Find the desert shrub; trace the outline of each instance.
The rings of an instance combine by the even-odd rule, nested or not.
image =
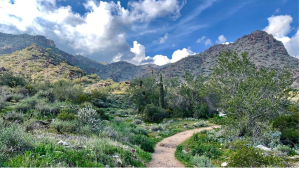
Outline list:
[[[5,119],[10,121],[14,121],[13,122],[17,120],[21,122],[25,121],[24,120],[24,115],[19,113],[12,112],[7,114],[6,113]]]
[[[106,127],[103,129],[102,136],[108,137],[114,140],[118,140],[120,136],[115,130],[110,127]]]
[[[5,96],[0,95],[0,111],[6,107],[7,106],[7,102],[5,100]]]
[[[66,80],[60,80],[54,83],[53,84],[53,92],[55,99],[62,101],[71,100],[73,101],[83,94],[83,87],[82,89],[81,85],[74,85],[73,87],[73,84]]]
[[[83,108],[80,108],[78,112],[78,117],[79,121],[83,123],[84,124],[91,124],[96,121],[97,113],[97,111],[93,109],[91,105],[85,104],[87,105]]]
[[[278,129],[282,134],[280,140],[281,138],[282,143],[294,145],[295,144],[299,144],[299,113],[297,110],[290,115],[282,115],[273,120],[273,128]]]
[[[96,74],[93,74],[89,75],[90,78],[95,79],[99,79],[100,81],[100,77]]]
[[[95,99],[101,99],[102,101],[106,101],[108,96],[108,92],[104,90],[97,89],[93,89],[92,91],[91,89],[91,97]]]
[[[18,88],[18,92],[14,92],[18,94],[19,94],[23,96],[27,96],[29,93],[29,91],[24,87],[16,87]]]
[[[136,124],[141,124],[143,122],[139,119],[136,119],[131,123]]]
[[[280,142],[281,132],[277,131],[264,131],[264,132],[261,136],[257,138],[253,138],[254,142],[258,143],[256,144],[261,144],[266,145],[271,148],[273,148],[280,144]],[[256,141],[257,140],[259,141]]]
[[[279,145],[272,150],[279,151],[280,151],[288,155],[295,155],[296,154],[292,148],[288,146],[284,145],[280,145],[282,144]]]
[[[57,117],[59,120],[68,121],[74,120],[76,117],[74,112],[75,112],[74,110],[66,109],[63,110],[59,113]]]
[[[194,106],[193,109],[193,113],[194,111],[193,117],[197,119],[204,118],[208,118],[209,116],[209,110],[207,105],[205,104],[198,104]]]
[[[26,111],[34,109],[35,105],[39,102],[41,102],[41,100],[36,97],[28,97],[24,99],[19,102],[15,105],[15,110],[18,111],[26,112]]]
[[[32,143],[31,145],[30,137],[24,132],[24,128],[16,124],[12,124],[11,126],[5,127],[1,127],[3,125],[0,125],[0,157],[0,161],[4,161],[16,153],[20,153],[31,148]],[[1,162],[0,165],[1,167]]]
[[[143,135],[148,136],[148,133],[146,129],[139,127],[138,127],[134,130],[136,134],[140,134]]]
[[[164,129],[160,126],[151,126],[150,129],[150,131],[162,131]]]
[[[102,120],[109,120],[109,116],[106,114],[104,113],[106,112],[102,109],[95,107],[93,107],[96,111],[98,115],[99,115]]]
[[[197,166],[199,168],[209,168],[213,167],[213,164],[212,166],[211,161],[208,157],[204,156],[195,155],[191,160],[190,163],[193,165]]]
[[[222,154],[217,148],[216,144],[219,144],[217,143],[213,143],[216,141],[208,136],[209,133],[205,134],[201,133],[199,134],[194,134],[191,138],[188,143],[188,149],[192,152],[190,153],[194,156],[197,154],[201,156],[204,155],[210,158],[215,158],[221,155]]]
[[[12,99],[16,101],[17,102],[18,102],[25,97],[23,96],[25,95],[19,94],[14,94],[12,97]]]
[[[246,168],[255,167],[284,167],[283,160],[282,158],[275,156],[268,156],[264,155],[262,150],[247,145],[251,144],[250,143],[246,141],[239,141],[239,140],[235,142],[234,146],[235,152],[231,153],[230,157],[229,166],[232,167],[248,167]]]
[[[74,102],[78,104],[79,104],[89,101],[90,99],[86,94],[82,94],[80,95],[75,97]]]
[[[68,121],[64,121],[58,120],[55,122],[50,124],[50,128],[54,129],[55,130],[59,133],[65,133],[63,132],[70,133],[77,133],[78,130],[80,125],[79,124],[77,120]]]
[[[209,119],[209,122],[215,124],[222,125],[226,125],[227,121],[227,117],[220,117],[217,115],[213,116],[215,117]]]
[[[131,144],[140,145],[142,150],[149,152],[154,152],[154,147],[155,143],[146,136],[138,134],[139,135],[134,135],[130,137],[129,136],[129,140]]]
[[[161,122],[166,116],[167,118],[167,114],[165,114],[164,110],[160,108],[159,108],[152,104],[147,104],[143,112],[145,119],[145,121],[152,122]]]
[[[36,95],[38,96],[36,97],[47,98],[49,101],[54,102],[55,101],[53,91],[53,89],[51,88],[47,90],[39,90]]]
[[[0,76],[1,77],[0,80],[0,86],[4,86],[6,85],[10,87],[15,87],[19,85],[21,86],[25,86],[26,85],[26,81],[24,76],[13,75],[13,73],[11,72],[6,72],[1,75]]]
[[[208,126],[205,121],[202,120],[193,124],[194,127],[207,127]]]

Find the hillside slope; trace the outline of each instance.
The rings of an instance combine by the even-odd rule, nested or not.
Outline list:
[[[39,35],[35,36],[30,35],[26,34],[16,35],[1,33],[0,31],[0,55],[9,54],[10,54],[18,50],[22,50],[30,46],[34,43],[46,49],[47,48],[51,48],[53,52],[59,55],[60,55],[68,61],[70,65],[78,67],[89,74],[95,73],[97,71],[103,68],[103,65],[93,60],[87,58],[83,56],[79,55],[74,56],[68,53],[57,48],[53,40],[48,39],[44,36]]]
[[[157,73],[162,73],[166,77],[180,77],[184,75],[185,71],[189,71],[196,76],[201,74],[208,75],[211,71],[210,69],[214,67],[216,63],[218,56],[224,51],[236,51],[239,55],[243,52],[247,52],[249,54],[250,60],[254,62],[258,67],[268,67],[276,69],[283,68],[285,67],[290,69],[293,74],[294,79],[296,83],[298,83],[299,71],[299,60],[289,55],[281,42],[276,40],[273,36],[263,31],[256,31],[237,39],[234,43],[226,44],[221,44],[215,45],[203,52],[195,55],[184,58],[175,63],[166,66],[161,69],[157,70]]]
[[[45,49],[35,44],[34,44],[20,51],[17,51],[11,54],[7,54],[0,57],[0,67],[3,67],[8,70],[18,74],[25,74],[30,76],[32,80],[42,81],[47,80],[54,81],[63,78],[67,78],[71,79],[80,77],[85,73],[81,69],[77,67],[71,66],[67,60],[61,56],[56,54],[50,49]]]

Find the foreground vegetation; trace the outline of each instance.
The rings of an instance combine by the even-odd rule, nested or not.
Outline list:
[[[294,161],[288,159],[299,153],[299,113],[298,102],[288,99],[297,95],[298,91],[290,88],[291,83],[288,71],[282,70],[274,70],[262,68],[258,70],[249,60],[246,53],[238,57],[236,53],[223,53],[219,58],[218,66],[213,69],[212,77],[195,77],[187,71],[181,82],[179,78],[165,79],[160,75],[154,75],[143,78],[137,78],[130,82],[116,83],[109,79],[103,80],[95,74],[86,75],[78,69],[79,74],[75,76],[66,74],[44,79],[32,78],[28,75],[17,74],[12,71],[1,71],[0,86],[0,113],[2,117],[0,121],[0,167],[145,167],[151,159],[155,144],[165,138],[185,130],[207,126],[212,123],[222,125],[222,128],[196,134],[177,148],[176,157],[188,167],[220,167],[223,162],[227,162],[229,167],[290,167]],[[258,148],[258,145],[268,147],[271,151],[264,151]]]

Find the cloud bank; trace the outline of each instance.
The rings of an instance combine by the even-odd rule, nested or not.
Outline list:
[[[72,53],[79,53],[86,55],[95,60],[99,60],[107,62],[122,60],[126,60],[136,64],[140,63],[145,51],[144,47],[137,42],[133,42],[133,47],[125,40],[127,29],[131,29],[135,24],[148,23],[155,19],[162,17],[169,17],[174,20],[180,17],[180,11],[185,3],[181,3],[177,0],[157,0],[129,1],[126,9],[122,7],[120,2],[111,2],[87,0],[83,5],[87,12],[84,14],[75,13],[70,6],[64,6],[58,7],[57,0],[16,0],[12,1],[8,0],[0,0],[0,31],[6,33],[18,34],[25,33],[36,35],[45,35],[49,38],[54,40],[62,49]],[[167,33],[159,42],[163,43],[169,38]]]
[[[292,23],[293,19],[290,15],[280,15],[276,16],[272,16],[268,18],[269,25],[263,29],[267,32],[273,35],[275,39],[276,39],[282,42],[290,55],[299,58],[299,30],[298,28],[297,32],[291,37],[286,36],[292,31],[292,27],[289,25]]]

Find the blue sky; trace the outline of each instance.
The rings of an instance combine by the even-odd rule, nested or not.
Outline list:
[[[77,1],[73,0],[28,0],[26,4],[20,0],[9,1],[5,0],[0,0],[0,9],[6,9],[0,11],[0,31],[14,34],[27,33],[35,35],[40,34],[54,40],[58,47],[72,54],[81,54],[94,60],[108,62],[124,60],[136,64],[154,63],[160,65],[175,62],[191,54],[202,52],[215,44],[233,42],[237,39],[256,30],[264,30],[274,35],[275,38],[282,41],[291,55],[299,57],[299,1],[295,0],[139,0],[103,1],[81,0]],[[31,5],[27,8],[21,8],[25,5]]]

